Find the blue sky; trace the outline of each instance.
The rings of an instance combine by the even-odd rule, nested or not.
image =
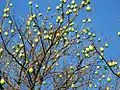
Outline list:
[[[118,59],[120,57],[119,53],[120,53],[119,47],[120,49],[120,39],[117,35],[117,32],[120,31],[120,14],[119,10],[120,6],[120,0],[91,0],[91,3],[92,11],[90,15],[90,19],[91,18],[93,22],[90,25],[90,26],[97,34],[99,36],[102,38],[105,38],[103,39],[106,43],[106,37],[110,37],[112,40],[112,42],[109,42],[109,48],[106,50],[107,56],[111,56],[110,57]],[[21,16],[22,17],[27,16],[29,10],[28,7],[28,0],[11,0],[14,5],[14,9],[13,10],[17,16]],[[48,0],[31,0],[34,1],[34,5],[37,4],[41,7],[40,8],[41,12],[46,12],[47,7],[49,3]],[[5,7],[6,1],[7,0],[0,0],[0,12],[1,10],[0,14],[2,12],[4,7]],[[54,8],[59,4],[59,0],[50,0],[51,6],[53,8]],[[79,2],[81,1],[77,0],[75,1]],[[103,33],[103,35],[100,34]]]

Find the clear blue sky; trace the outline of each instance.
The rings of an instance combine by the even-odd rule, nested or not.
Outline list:
[[[90,17],[93,21],[90,25],[91,29],[92,27],[94,32],[95,31],[98,35],[99,36],[105,38],[103,39],[104,41],[106,37],[110,37],[112,40],[109,45],[109,49],[106,50],[107,56],[110,56],[114,58],[118,58],[120,57],[119,52],[120,54],[120,39],[117,35],[117,32],[120,31],[120,10],[119,12],[120,6],[120,0],[91,0],[92,12],[90,15]],[[13,9],[15,13],[17,16],[21,16],[22,17],[27,16],[29,10],[28,7],[28,0],[10,0],[12,1],[14,5],[14,9]],[[48,0],[31,0],[34,1],[34,5],[37,4],[40,6],[40,10],[43,12],[46,12],[47,7],[45,6],[48,6]],[[2,12],[4,7],[5,7],[6,0],[0,0],[0,13]],[[50,0],[50,1],[52,8],[56,8],[54,7],[59,4],[59,0]],[[78,2],[80,2],[80,0],[75,0]],[[103,35],[100,34],[103,33]]]

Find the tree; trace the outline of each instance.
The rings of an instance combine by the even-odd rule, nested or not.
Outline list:
[[[51,9],[50,3],[48,6],[46,15],[39,11],[39,5],[34,6],[34,2],[30,1],[28,2],[30,11],[27,17],[23,17],[23,20],[18,20],[15,15],[12,11],[13,3],[8,0],[8,1],[2,15],[1,14],[0,29],[0,44],[0,59],[1,65],[0,63],[1,70],[0,74],[2,77],[0,84],[5,89],[18,90],[22,89],[33,90],[45,90],[43,89],[52,90],[78,90],[88,88],[93,88],[109,90],[111,88],[116,89],[116,90],[120,88],[119,84],[120,74],[119,68],[119,63],[116,61],[106,59],[104,52],[108,45],[107,43],[103,43],[100,38],[97,38],[95,33],[90,28],[85,25],[92,22],[89,17],[89,13],[92,11],[89,0],[84,0],[79,2],[78,4],[73,0],[66,2],[66,0],[60,0],[60,4],[56,8],[55,14],[50,15]],[[80,23],[75,20],[81,14],[80,10],[88,13],[85,19],[83,19]],[[110,78],[108,74],[112,75]]]

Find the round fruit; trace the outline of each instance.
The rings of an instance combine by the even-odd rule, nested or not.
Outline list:
[[[6,36],[8,36],[8,32],[7,31],[3,34]]]
[[[109,82],[111,82],[111,78],[108,77],[107,80]]]
[[[120,32],[118,32],[118,36],[120,36]]]
[[[0,82],[1,85],[4,85],[5,84],[5,80],[3,79],[1,79]]]
[[[32,2],[30,0],[29,3],[30,7],[32,4]]]
[[[102,46],[100,49],[101,52],[104,52],[104,48]]]
[[[33,73],[33,68],[29,68],[29,73]]]
[[[86,11],[89,11],[87,12],[91,11],[91,7],[89,6],[87,6],[86,9]]]
[[[37,6],[36,4],[36,8],[39,8],[38,4]]]
[[[75,85],[73,84],[72,83],[71,88],[75,88]]]

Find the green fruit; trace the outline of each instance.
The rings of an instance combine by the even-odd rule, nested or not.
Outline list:
[[[3,35],[8,36],[8,32],[7,31],[3,33],[5,34]]]
[[[88,20],[89,23],[92,21],[89,17]]]
[[[104,52],[104,48],[102,46],[100,49],[101,52]]]
[[[118,32],[118,36],[120,36],[120,32]]]
[[[9,24],[12,24],[12,20],[9,20]]]
[[[11,33],[14,33],[14,30],[12,28]]]
[[[95,50],[94,49],[94,48],[91,44],[89,47],[90,52],[91,51]]]
[[[4,85],[5,84],[5,80],[3,79],[1,79],[0,82],[1,85]]]
[[[92,88],[92,84],[89,84],[89,87]]]
[[[86,9],[86,11],[89,11],[87,12],[91,11],[91,7],[89,6],[87,6]]]
[[[98,73],[96,70],[95,74],[97,75]]]
[[[78,58],[80,55],[80,53],[77,53]]]
[[[48,11],[52,10],[51,9],[50,5],[48,8]]]
[[[0,47],[0,53],[4,52],[3,51],[2,47],[1,49]]]
[[[37,6],[36,4],[36,8],[39,8],[38,4]]]
[[[59,10],[61,8],[58,6],[56,6],[56,10]]]
[[[98,42],[102,41],[100,40],[102,39],[98,38]]]
[[[86,51],[89,52],[90,51],[89,48],[86,48]]]
[[[75,1],[73,0],[72,0],[71,4],[74,5],[75,5]]]
[[[14,6],[12,5],[14,4],[10,3],[10,7]]]
[[[29,73],[33,73],[33,68],[29,68]]]
[[[108,77],[107,80],[109,82],[111,82],[111,78]]]
[[[47,84],[44,80],[43,83],[43,85],[46,85]]]
[[[102,78],[106,78],[106,76],[104,75],[102,75]]]
[[[86,19],[82,20],[83,23],[87,22],[86,21]]]
[[[97,66],[97,69],[100,69],[100,66]]]
[[[72,83],[71,88],[75,88],[75,85],[73,84]]]
[[[32,5],[32,1],[29,1],[29,5],[31,6]]]
[[[108,48],[108,44],[105,44],[105,47]]]
[[[69,67],[71,68],[69,69],[74,70],[74,67],[72,66]]]

